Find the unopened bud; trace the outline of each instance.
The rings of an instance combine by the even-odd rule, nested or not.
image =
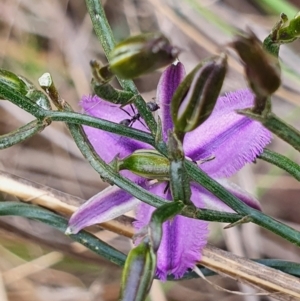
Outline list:
[[[280,68],[279,63],[277,58],[264,50],[262,44],[252,32],[248,34],[243,36],[241,35],[236,37],[229,45],[234,48],[242,60],[245,65],[245,71],[246,75],[249,85],[255,94],[259,99],[264,99],[274,93],[279,87],[281,83],[280,76]]]
[[[126,79],[135,78],[143,74],[148,73],[172,63],[177,57],[179,53],[179,49],[171,45],[169,40],[161,33],[148,33],[130,37],[115,46],[110,55],[110,63],[109,67],[111,72],[120,77]]]
[[[208,118],[213,110],[221,89],[225,76],[227,68],[227,56],[223,53],[219,56],[217,56],[204,61],[197,66],[182,82],[177,89],[172,99],[171,108],[172,116],[175,127],[175,130],[179,137],[185,133],[194,130]]]
[[[137,150],[127,157],[123,159],[113,163],[112,166],[116,166],[117,170],[122,170],[126,169],[138,175],[148,179],[167,180],[169,179],[169,175],[170,163],[168,159],[159,153],[153,150]]]
[[[127,257],[123,271],[122,276],[121,288],[119,300],[122,301],[144,301],[151,287],[155,273],[156,269],[156,255],[153,251],[151,245],[147,242],[144,241],[138,245],[138,246],[131,250]]]

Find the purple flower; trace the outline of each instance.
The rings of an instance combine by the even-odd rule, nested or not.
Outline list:
[[[211,115],[200,127],[186,134],[183,145],[186,156],[198,164],[198,166],[248,205],[257,209],[261,208],[258,201],[240,188],[224,179],[234,174],[247,163],[252,161],[260,154],[271,139],[271,134],[259,123],[236,113],[235,110],[253,106],[253,96],[249,90],[240,90],[219,98]],[[201,259],[201,252],[207,241],[208,231],[207,222],[201,221],[181,216],[177,216],[163,225],[163,238],[158,251],[157,274],[162,280],[166,280],[167,275],[172,273],[176,278],[180,278],[189,268],[193,268],[196,262]],[[93,197],[84,204],[74,213],[69,222],[68,233],[76,233],[83,228],[90,225],[107,221],[124,213],[138,205],[137,212],[137,221],[134,225],[138,230],[147,225],[151,217],[154,208],[136,199],[126,192],[115,186],[111,186]],[[134,150],[149,148],[147,144],[89,127],[85,127],[86,134],[97,152],[106,162],[110,162],[118,153],[121,158],[130,155]],[[158,85],[157,100],[161,108],[159,112],[162,122],[164,139],[166,140],[168,130],[174,128],[170,114],[170,104],[173,94],[185,75],[184,66],[180,63],[175,63],[166,69],[162,75]],[[81,104],[85,113],[118,123],[125,119],[131,119],[125,111],[133,115],[132,108],[128,106],[124,107],[124,111],[117,106],[102,100],[96,96],[88,96],[82,98]],[[191,200],[197,207],[232,212],[230,208],[198,184],[192,182],[191,189]],[[150,181],[132,174],[128,171],[122,171],[121,173],[153,193],[166,199],[171,200],[170,192],[165,190],[167,182]],[[133,127],[143,130],[146,130],[142,122],[135,121]],[[208,162],[204,160],[209,158],[214,158]]]

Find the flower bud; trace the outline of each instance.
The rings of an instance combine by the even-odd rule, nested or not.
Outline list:
[[[127,157],[122,160],[118,160],[117,163],[114,163],[111,165],[116,166],[117,170],[125,170],[123,169],[129,170],[133,173],[148,179],[167,180],[169,179],[169,175],[170,163],[168,159],[157,152],[153,150],[137,150]]]
[[[250,32],[249,34],[243,36],[241,35],[236,37],[229,45],[234,48],[242,60],[245,65],[245,71],[249,85],[255,94],[260,100],[267,97],[274,93],[279,87],[281,83],[280,76],[280,68],[279,63],[277,58],[264,50],[261,43],[254,34],[255,33]]]
[[[119,300],[122,301],[144,301],[151,287],[153,279],[155,274],[156,268],[156,255],[153,251],[151,245],[147,242],[144,241],[136,247],[130,251],[126,260],[122,276],[121,288]]]
[[[179,49],[171,45],[168,39],[162,33],[148,33],[130,37],[115,46],[110,55],[110,71],[119,77],[127,79],[135,78],[143,74],[148,73],[172,63],[175,60],[179,53]]]
[[[205,121],[210,115],[214,107],[220,92],[225,76],[227,68],[227,56],[223,53],[220,55],[201,62],[190,74],[189,73],[179,86],[175,92],[171,104],[171,111],[176,133],[178,134],[179,138],[185,133],[193,130]]]

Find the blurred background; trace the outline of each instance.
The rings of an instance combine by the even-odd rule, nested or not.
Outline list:
[[[75,110],[80,110],[78,103],[82,95],[91,94],[89,61],[96,58],[105,61],[103,52],[94,34],[84,1],[54,0],[0,0],[0,67],[26,77],[38,86],[38,78],[45,72],[50,72],[62,97],[70,103]],[[17,217],[1,217],[0,222],[0,301],[71,301],[117,300],[121,272],[120,268],[84,249],[60,233],[42,224]],[[300,8],[300,1],[260,0],[219,1],[213,0],[106,0],[105,5],[107,16],[117,41],[142,32],[160,31],[166,34],[174,44],[183,49],[179,57],[189,71],[202,59],[223,49],[238,31],[250,29],[262,40],[266,37],[282,11],[292,18]],[[61,123],[53,123],[41,133],[21,144],[0,151],[0,170],[63,192],[65,201],[78,205],[106,186],[83,158],[70,137],[67,128]],[[258,159],[256,163],[244,168],[233,180],[261,200],[264,212],[300,230],[299,183],[285,172]],[[211,224],[210,243],[239,255],[251,258],[277,258],[299,262],[300,250],[272,234],[253,225],[247,225],[224,231],[221,224]],[[280,53],[283,85],[273,98],[273,107],[276,114],[300,129],[299,109],[300,75],[299,41],[283,47]],[[267,297],[235,295],[220,291],[200,279],[154,284],[149,299],[157,301],[172,300],[199,301],[220,299],[224,300],[273,300]],[[6,101],[0,103],[0,134],[4,134],[32,120],[31,116]],[[244,88],[247,86],[243,76],[243,69],[236,55],[230,51],[230,69],[222,92]],[[146,100],[151,100],[155,95],[160,73],[159,71],[134,80]],[[130,249],[130,241],[111,232],[99,231],[101,238],[124,252]],[[215,276],[209,280],[229,290],[251,293],[256,292],[229,279]],[[297,152],[275,137],[270,148],[300,163]],[[14,193],[3,192],[1,198],[7,200],[18,200]]]

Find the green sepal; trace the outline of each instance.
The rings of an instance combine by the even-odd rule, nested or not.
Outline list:
[[[100,84],[93,79],[91,83],[93,92],[98,96],[103,99],[112,103],[117,104],[125,105],[133,101],[135,96],[132,92],[128,91],[124,91],[116,89],[111,85],[108,83],[104,84]]]
[[[144,241],[136,247],[131,250],[128,255],[125,264],[122,275],[121,287],[119,301],[144,301],[151,287],[153,279],[155,275],[156,267],[156,255],[153,251],[150,242]]]
[[[150,222],[148,228],[149,226],[149,235],[154,252],[157,252],[158,248],[159,248],[162,237],[162,226],[164,222],[172,218],[178,214],[180,214],[185,205],[183,202],[179,201],[175,202],[170,202],[166,204],[163,205],[155,210],[152,214]]]
[[[135,78],[143,74],[148,73],[172,63],[176,58],[179,53],[178,49],[170,44],[170,42],[162,33],[148,33],[131,37],[117,44],[113,50],[111,51],[109,59],[111,72],[120,77],[126,79]]]
[[[92,72],[93,78],[91,82],[93,92],[98,96],[103,99],[110,102],[123,105],[127,104],[133,100],[135,94],[129,91],[124,91],[116,89],[109,83],[114,76],[110,71],[108,65],[102,66],[97,60],[91,60],[90,64]]]
[[[109,82],[113,79],[114,75],[110,70],[109,65],[105,65],[103,66],[99,61],[95,60],[91,60],[90,63],[90,65],[93,77],[96,82],[100,84],[105,84]]]
[[[141,150],[137,150],[127,157],[123,159],[118,161],[118,170],[128,170],[138,175],[148,179],[154,179],[164,181],[169,179],[169,172],[170,164],[169,159],[154,150],[149,150],[143,149]]]

